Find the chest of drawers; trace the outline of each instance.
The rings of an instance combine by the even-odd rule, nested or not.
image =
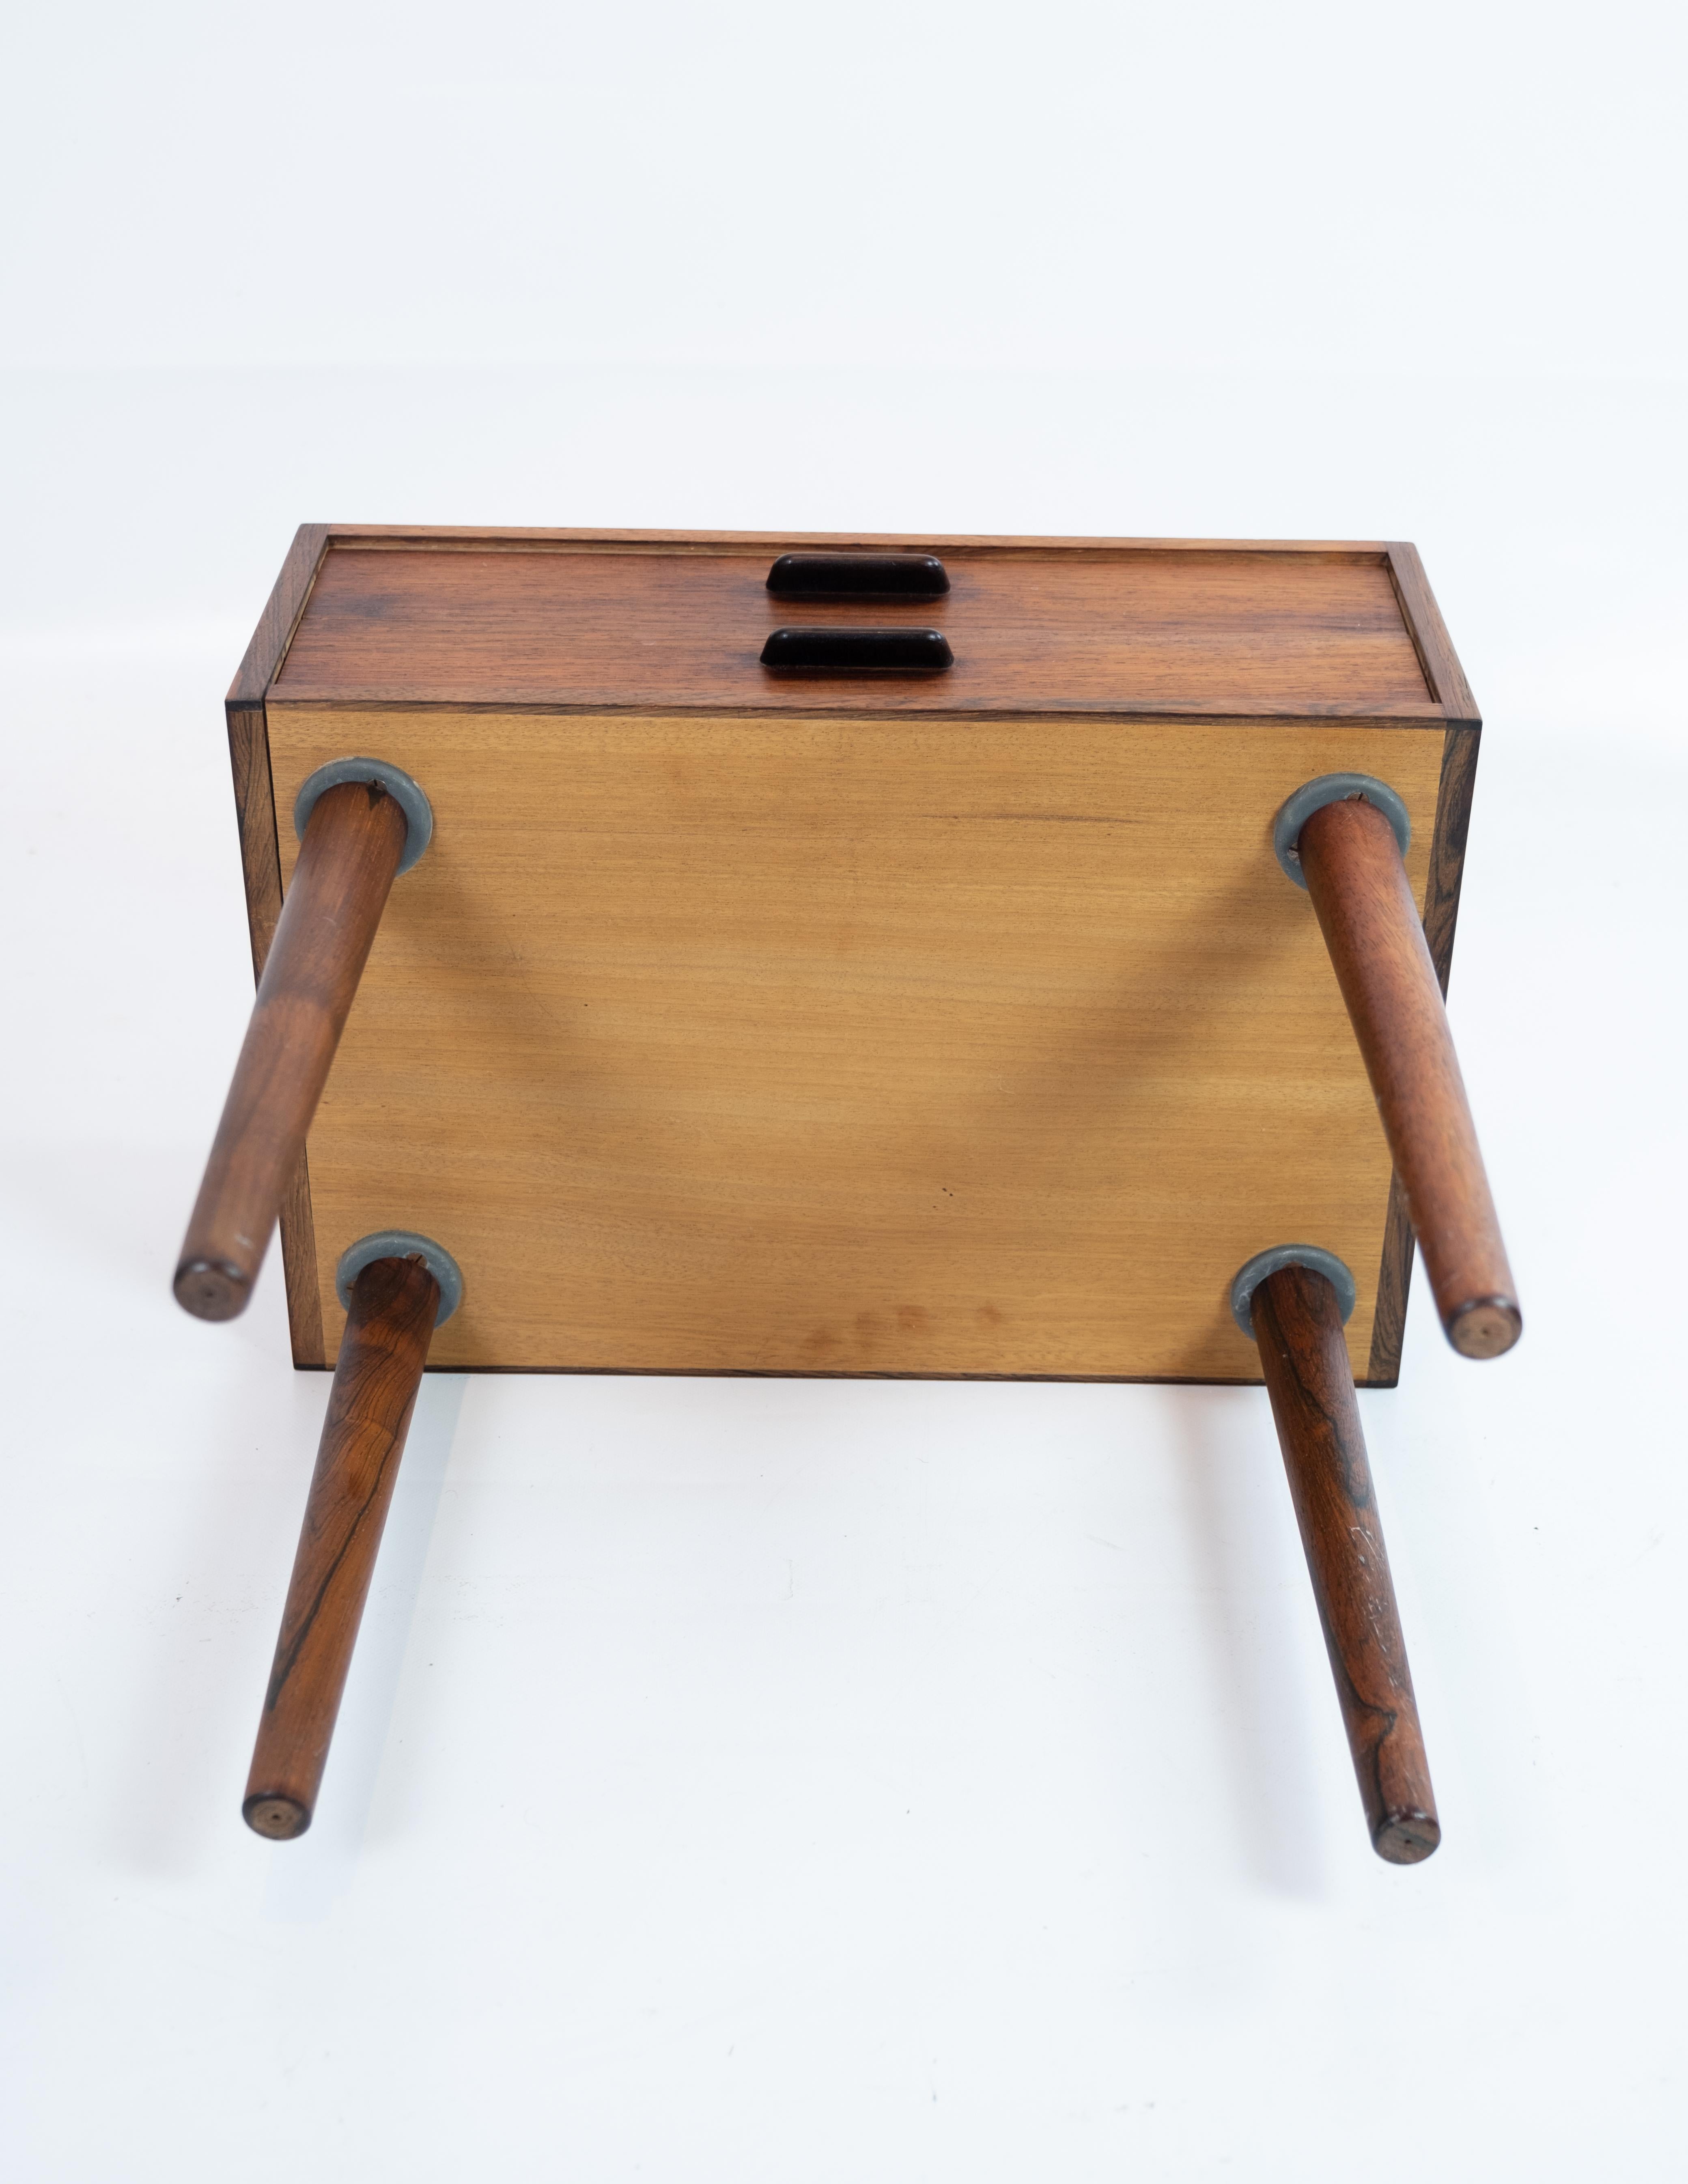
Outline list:
[[[183,1303],[213,1318],[242,1308],[278,1214],[295,1362],[338,1368],[315,1526],[380,1531],[344,1451],[372,1417],[395,1465],[422,1363],[448,1369],[1259,1381],[1270,1386],[1379,1847],[1407,1858],[1435,1845],[1429,1781],[1390,1789],[1377,1754],[1418,1742],[1404,1655],[1352,1520],[1370,1496],[1352,1387],[1396,1382],[1416,1228],[1449,1337],[1469,1356],[1498,1355],[1520,1324],[1442,1014],[1481,727],[1415,550],[1399,544],[485,532],[306,526],[299,534],[227,703],[259,1002],[177,1278]],[[315,1786],[257,1769],[249,1811],[289,1834]],[[320,1636],[315,1609],[281,1649],[269,1716]],[[309,1523],[290,1618],[309,1607]],[[362,1592],[341,1620],[340,1676]]]

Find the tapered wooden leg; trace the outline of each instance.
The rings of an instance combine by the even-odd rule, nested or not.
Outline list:
[[[1322,806],[1301,825],[1297,846],[1301,865],[1357,1035],[1443,1326],[1455,1350],[1475,1359],[1501,1355],[1519,1339],[1522,1319],[1437,980],[1393,828],[1383,811],[1351,796]]]
[[[1252,1323],[1373,1846],[1380,1857],[1396,1864],[1418,1863],[1438,1847],[1440,1830],[1409,1669],[1357,1408],[1336,1292],[1327,1277],[1310,1268],[1292,1265],[1273,1273],[1252,1293]]]
[[[248,1824],[262,1836],[286,1839],[302,1834],[310,1822],[440,1301],[440,1284],[421,1258],[387,1258],[366,1266],[354,1284],[242,1808]]]
[[[231,1319],[245,1309],[331,1067],[407,839],[406,816],[398,800],[376,784],[358,783],[328,788],[311,811],[175,1278],[175,1295],[188,1312],[209,1320]]]

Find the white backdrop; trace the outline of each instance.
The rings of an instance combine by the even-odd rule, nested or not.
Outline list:
[[[380,7],[36,9],[11,30],[3,77],[4,783],[4,1521],[0,1523],[3,2166],[24,2184],[643,2177],[655,2184],[1019,2184],[1019,2180],[1676,2179],[1684,2173],[1681,1337],[1685,395],[1680,12],[1641,6],[1194,8]],[[249,1836],[237,1805],[326,1388],[288,1367],[277,1265],[232,1328],[188,1321],[167,1281],[251,993],[220,700],[294,525],[315,519],[1416,538],[1487,718],[1451,1006],[1526,1307],[1524,1346],[1487,1368],[1455,1359],[1416,1290],[1400,1390],[1362,1396],[1445,1823],[1437,1858],[1397,1871],[1369,1852],[1263,1395],[1155,1389],[435,1377],[425,1386],[315,1830],[293,1846]]]

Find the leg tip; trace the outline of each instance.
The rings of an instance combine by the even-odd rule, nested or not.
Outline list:
[[[1450,1314],[1446,1323],[1449,1341],[1458,1354],[1482,1361],[1504,1354],[1518,1341],[1524,1324],[1518,1306],[1509,1298],[1496,1296],[1474,1300]]]
[[[231,1320],[243,1312],[250,1298],[250,1283],[248,1278],[231,1264],[203,1259],[183,1262],[175,1273],[172,1289],[178,1302],[191,1315],[206,1321],[217,1322]]]
[[[283,1795],[261,1794],[248,1797],[242,1804],[242,1818],[253,1831],[268,1839],[280,1841],[293,1839],[304,1834],[310,1825],[311,1814],[307,1808],[295,1800]]]
[[[1388,1814],[1373,1835],[1373,1847],[1379,1858],[1395,1865],[1414,1865],[1432,1855],[1440,1844],[1440,1822],[1433,1814],[1415,1810]]]

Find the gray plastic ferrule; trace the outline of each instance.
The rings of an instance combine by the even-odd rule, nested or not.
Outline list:
[[[1274,851],[1282,869],[1301,889],[1307,886],[1296,846],[1301,829],[1314,812],[1334,802],[1354,799],[1373,804],[1389,819],[1404,860],[1411,841],[1411,821],[1404,801],[1394,789],[1376,778],[1357,773],[1334,773],[1306,782],[1290,796],[1275,817],[1273,836]]]
[[[405,848],[396,870],[403,875],[416,863],[428,846],[433,829],[433,816],[429,800],[419,784],[409,775],[387,761],[362,757],[348,757],[330,762],[315,771],[302,785],[295,802],[293,817],[297,834],[302,840],[309,817],[319,798],[331,788],[348,783],[377,783],[399,804],[407,822]]]
[[[1253,1293],[1270,1275],[1289,1266],[1303,1266],[1325,1275],[1336,1291],[1342,1321],[1345,1323],[1355,1308],[1357,1291],[1354,1278],[1345,1264],[1336,1256],[1319,1247],[1308,1245],[1291,1244],[1271,1248],[1251,1257],[1235,1275],[1230,1291],[1231,1311],[1240,1329],[1248,1339],[1254,1340],[1251,1305]]]
[[[421,1234],[396,1229],[373,1233],[355,1242],[339,1259],[336,1271],[336,1293],[343,1306],[349,1308],[353,1288],[364,1268],[382,1258],[421,1257],[438,1284],[441,1296],[434,1325],[443,1324],[460,1307],[464,1289],[463,1276],[454,1259],[438,1244]]]

